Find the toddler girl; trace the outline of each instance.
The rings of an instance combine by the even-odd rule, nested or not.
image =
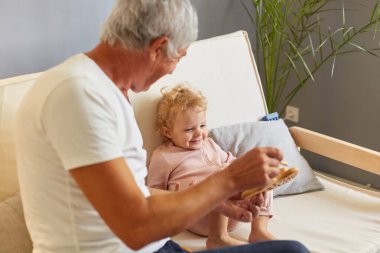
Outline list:
[[[229,152],[223,151],[208,135],[206,119],[207,101],[205,97],[200,92],[186,85],[178,85],[169,91],[162,90],[163,95],[158,104],[157,109],[157,126],[159,131],[162,135],[164,142],[153,153],[150,160],[147,183],[150,187],[174,191],[185,189],[199,182],[217,171],[222,169],[236,158]],[[188,230],[207,237],[207,248],[214,248],[232,245],[244,244],[245,242],[230,237],[228,232],[233,230],[238,223],[217,212],[212,212]],[[275,239],[273,235],[267,231],[267,223],[272,215],[272,206],[273,194],[271,190],[265,194],[265,200],[258,216],[254,217],[251,224],[251,233],[248,239],[249,242],[254,242]]]

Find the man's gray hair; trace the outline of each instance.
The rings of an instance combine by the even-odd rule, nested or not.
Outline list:
[[[168,36],[169,39],[167,49],[168,57],[177,56],[179,49],[188,47],[191,43],[197,39],[198,31],[198,21],[196,12],[189,0],[117,0],[116,4],[103,26],[100,37],[101,41],[112,45],[117,41],[121,43],[124,47],[134,49],[143,49],[147,47],[152,40],[161,36]]]

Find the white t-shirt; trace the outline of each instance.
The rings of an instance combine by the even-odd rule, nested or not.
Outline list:
[[[143,140],[135,119],[133,109],[121,92],[96,64],[84,54],[79,54],[43,74],[35,83],[23,101],[18,111],[16,127],[16,144],[18,169],[21,193],[27,225],[33,241],[34,253],[47,252],[84,252],[99,253],[116,252],[120,253],[135,252],[127,247],[107,226],[97,212],[83,194],[69,173],[70,169],[111,160],[122,156],[131,170],[138,185],[146,197],[150,193],[143,180],[147,174],[146,163],[146,151],[142,148]],[[153,252],[162,247],[168,239],[164,239],[146,246],[137,252]]]

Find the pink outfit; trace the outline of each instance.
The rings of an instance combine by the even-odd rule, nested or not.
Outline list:
[[[185,189],[201,181],[210,175],[226,166],[236,158],[229,152],[223,151],[211,138],[207,138],[204,142],[202,148],[195,150],[186,149],[175,146],[169,141],[159,146],[153,153],[150,160],[149,171],[147,181],[148,186],[156,188],[174,191]]]
[[[163,189],[173,191],[182,190],[200,182],[201,181],[212,174],[224,168],[236,158],[229,152],[223,151],[210,137],[204,140],[202,148],[195,150],[191,150],[175,146],[169,141],[161,145],[155,149],[151,157],[148,171],[147,184],[149,187]],[[272,216],[272,205],[273,193],[271,191],[267,193],[264,206],[261,208],[260,215]]]

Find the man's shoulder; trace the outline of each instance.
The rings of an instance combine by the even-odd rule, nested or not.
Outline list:
[[[97,100],[108,101],[113,100],[115,92],[117,94],[117,88],[97,65],[90,58],[83,54],[78,54],[69,58],[62,63],[46,71],[37,79],[35,84],[32,88],[34,94],[38,94],[42,98],[46,98],[51,97],[53,93],[59,96],[64,96],[72,98],[79,97],[82,99],[86,97],[96,98]]]
[[[68,79],[83,78],[88,78],[95,74],[94,69],[95,69],[93,65],[96,64],[92,60],[83,54],[77,54],[67,59],[62,63],[51,68],[46,71],[37,79],[36,84],[41,82],[46,83],[47,81],[50,83],[61,83]]]

